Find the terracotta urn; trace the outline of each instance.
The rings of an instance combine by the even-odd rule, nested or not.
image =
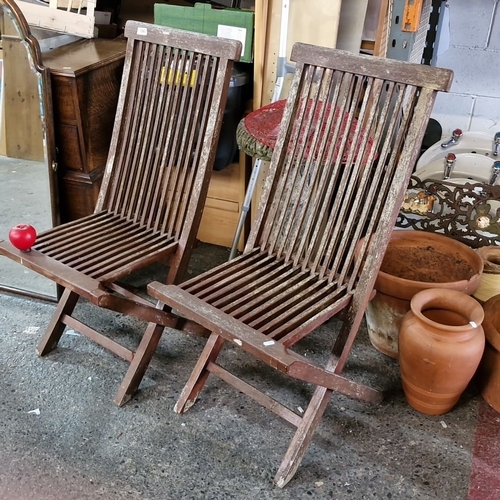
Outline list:
[[[379,351],[393,358],[398,358],[398,334],[403,317],[410,309],[410,301],[415,294],[423,289],[444,288],[459,291],[469,295],[478,288],[483,270],[483,260],[474,250],[464,244],[446,236],[431,232],[407,230],[396,230],[392,233],[375,285],[376,293],[372,301],[368,304],[365,315],[370,341]]]
[[[500,293],[487,301],[483,306],[485,318],[483,324],[486,340],[485,350],[477,374],[477,382],[484,400],[497,411],[500,412]]]
[[[461,292],[436,288],[419,292],[411,299],[411,309],[403,318],[399,335],[399,361],[404,393],[409,404],[418,411],[430,415],[444,414],[453,408],[475,373],[482,357],[485,344],[485,336],[481,325],[484,317],[483,308],[475,299]]]

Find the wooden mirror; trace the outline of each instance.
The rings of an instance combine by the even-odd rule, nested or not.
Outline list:
[[[58,223],[56,172],[57,168],[53,127],[52,105],[49,70],[43,66],[40,48],[37,40],[32,35],[27,22],[14,0],[0,0],[0,26],[2,50],[1,70],[0,159],[0,198],[2,202],[2,216],[0,220],[0,239],[7,239],[10,228],[21,223],[33,225],[39,233]],[[45,278],[5,258],[0,259],[0,291],[19,294],[50,300],[56,297],[56,286]]]

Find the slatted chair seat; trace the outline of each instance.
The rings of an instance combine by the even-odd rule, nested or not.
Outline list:
[[[175,411],[181,413],[192,407],[210,374],[215,375],[297,427],[295,434],[275,477],[276,484],[282,488],[295,474],[333,393],[338,392],[364,401],[379,402],[383,396],[381,392],[342,375],[368,303],[418,153],[437,92],[449,90],[453,72],[442,69],[360,55],[298,43],[291,52],[296,68],[257,214],[243,255],[180,285],[167,285],[155,282],[148,286],[149,293],[164,304],[165,312],[174,310],[210,332],[207,342],[175,406]],[[274,399],[227,369],[217,357],[227,342],[281,372],[312,385],[314,392],[304,413],[300,414],[275,395]],[[333,346],[324,346],[331,354],[325,364],[300,355],[294,345],[336,314],[343,322],[337,337],[330,335]]]
[[[72,269],[96,280],[103,284],[111,283],[128,275],[137,269],[144,267],[145,262],[152,263],[167,257],[175,251],[177,243],[175,236],[167,234],[108,211],[103,211],[64,225],[56,227],[40,235],[33,249],[67,266]]]
[[[133,272],[159,261],[169,265],[166,283],[177,283],[182,280],[195,242],[214,161],[234,62],[240,58],[241,42],[142,23],[129,20],[124,30],[128,40],[122,82],[109,154],[95,212],[90,216],[58,226],[39,235],[31,251],[22,253],[6,241],[0,241],[0,253],[56,282],[63,289],[57,308],[36,351],[42,356],[56,347],[66,326],[70,326],[129,362],[134,376],[127,379],[127,387],[135,388],[151,358],[164,326],[178,326],[178,317],[162,310],[153,303],[127,289],[118,281]],[[148,340],[146,348],[128,349],[71,315],[80,297],[97,306],[140,318],[149,324],[144,335]],[[117,405],[130,398],[131,390],[116,395]]]
[[[271,339],[278,340],[285,345],[292,345],[309,326],[309,321],[316,321],[318,316],[324,321],[346,306],[351,298],[346,286],[340,286],[337,282],[302,269],[301,266],[258,249],[251,251],[204,274],[180,285],[181,289],[211,305]]]

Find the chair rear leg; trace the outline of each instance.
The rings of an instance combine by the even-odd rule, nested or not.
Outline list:
[[[137,391],[140,384],[143,378],[163,333],[164,327],[153,323],[149,323],[138,347],[135,353],[132,361],[117,393],[114,399],[114,403],[118,406],[121,406],[130,400]]]
[[[203,351],[199,358],[197,363],[186,384],[174,408],[175,413],[183,413],[189,409],[194,404],[206,381],[209,375],[208,364],[215,361],[225,341],[225,339],[212,332]]]
[[[71,315],[77,303],[79,298],[78,294],[68,289],[64,289],[64,291],[48,326],[45,333],[40,341],[36,350],[38,355],[43,356],[47,354],[56,347],[63,333],[66,326],[61,319],[66,315]]]
[[[357,304],[353,303],[346,312],[341,328],[334,345],[333,353],[337,360],[334,366],[332,367],[337,374],[341,373],[346,365],[349,354],[362,322],[368,299],[368,295],[363,301],[363,307],[361,307]]]
[[[315,391],[311,400],[304,414],[290,445],[276,474],[274,480],[277,486],[281,488],[285,486],[292,478],[297,470],[317,428],[328,403],[334,391],[318,386]]]

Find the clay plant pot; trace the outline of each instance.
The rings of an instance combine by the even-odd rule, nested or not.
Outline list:
[[[500,246],[486,246],[478,249],[477,253],[483,260],[484,269],[479,286],[473,295],[482,304],[494,296],[500,294]]]
[[[367,307],[365,316],[370,340],[374,347],[383,353],[394,358],[398,358],[398,334],[403,317],[410,309],[410,301],[415,294],[424,289],[443,288],[459,291],[471,295],[479,285],[483,269],[483,261],[473,249],[451,238],[436,233],[408,230],[395,230],[392,234],[375,284],[376,294]]]
[[[430,415],[439,415],[450,411],[455,405],[476,371],[484,351],[485,337],[481,324],[484,317],[483,308],[475,299],[461,292],[436,288],[419,292],[411,299],[411,309],[403,318],[399,335],[399,361],[404,393],[409,404],[418,411]]]
[[[489,299],[483,306],[485,318],[483,324],[486,340],[485,350],[477,374],[477,382],[484,400],[497,411],[500,412],[500,294]]]

